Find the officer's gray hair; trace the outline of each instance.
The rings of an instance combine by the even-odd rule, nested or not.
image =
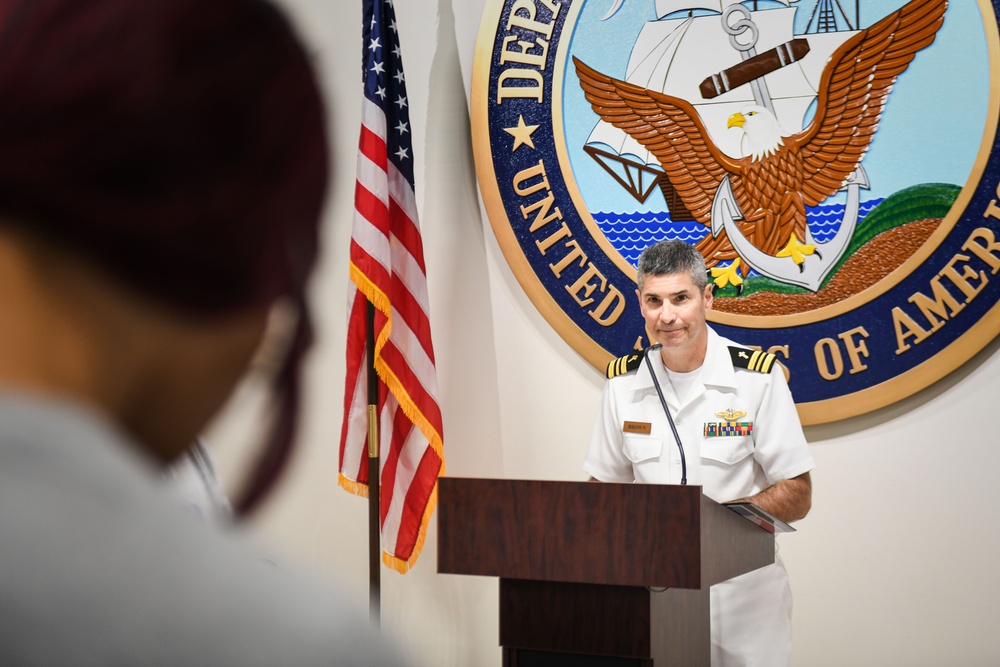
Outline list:
[[[695,287],[703,291],[707,284],[707,271],[704,258],[698,250],[688,243],[678,240],[669,240],[659,242],[646,248],[639,257],[637,268],[637,281],[639,290],[642,290],[644,276],[657,276],[675,274],[685,272],[690,274]]]

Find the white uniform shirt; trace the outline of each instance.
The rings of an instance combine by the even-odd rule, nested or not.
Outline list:
[[[779,367],[768,374],[734,367],[728,347],[736,343],[720,337],[709,327],[706,359],[683,401],[678,401],[659,354],[649,356],[686,452],[688,484],[703,486],[703,493],[720,503],[754,495],[772,485],[815,468],[787,384]],[[638,369],[608,380],[583,468],[591,477],[604,482],[681,483],[681,457],[645,361]],[[711,587],[712,667],[776,667],[789,664],[791,648],[791,595],[783,563],[776,557],[776,563]]]

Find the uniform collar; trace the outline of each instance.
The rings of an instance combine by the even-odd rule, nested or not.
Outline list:
[[[726,342],[710,327],[708,327],[708,339],[705,359],[701,367],[699,379],[702,385],[731,388],[736,388],[736,376]],[[634,391],[639,392],[648,390],[656,392],[653,379],[644,359],[632,380],[630,388]],[[672,406],[676,406],[678,402],[670,386],[661,382],[664,396]],[[650,361],[655,368],[663,368],[662,358],[655,352],[650,355]]]
[[[708,326],[708,342],[705,361],[702,366],[701,379],[706,386],[712,386],[732,388],[737,387],[735,371],[733,367],[732,358],[728,349],[728,342],[721,338],[712,328]]]

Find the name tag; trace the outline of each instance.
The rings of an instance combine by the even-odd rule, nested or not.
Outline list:
[[[622,431],[625,433],[651,434],[651,423],[626,421],[625,420]]]

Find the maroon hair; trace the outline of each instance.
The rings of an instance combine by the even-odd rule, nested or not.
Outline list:
[[[318,224],[328,176],[323,104],[308,57],[284,17],[272,6],[259,0],[0,0],[0,220],[27,227],[91,259],[125,284],[183,314],[207,317],[270,303],[285,294],[301,305],[300,329],[278,380],[279,413],[273,443],[237,508],[248,512],[260,499],[288,457],[294,431],[299,361],[310,339],[303,292],[316,255]]]

